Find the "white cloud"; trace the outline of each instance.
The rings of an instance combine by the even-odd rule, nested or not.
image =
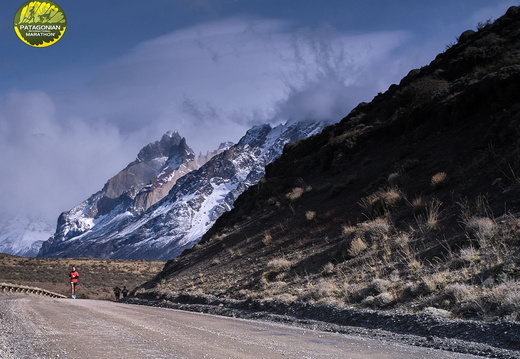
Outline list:
[[[178,130],[196,150],[211,150],[224,140],[237,140],[253,124],[270,121],[282,121],[289,118],[318,117],[339,120],[367,93],[378,91],[398,74],[387,67],[377,78],[368,71],[386,60],[394,50],[405,43],[409,35],[400,31],[352,35],[341,35],[326,27],[316,30],[303,29],[297,30],[291,28],[291,24],[278,21],[233,18],[204,24],[168,34],[140,44],[124,57],[114,60],[91,80],[83,99],[89,108],[85,112],[104,118],[125,133],[144,129],[155,139],[168,129]]]
[[[340,35],[327,28],[315,30],[301,30],[292,37],[290,53],[286,56],[292,60],[294,67],[284,74],[285,83],[288,89],[287,96],[279,101],[277,116],[293,121],[302,119],[327,120],[338,121],[360,102],[369,100],[378,92],[386,89],[392,81],[402,76],[401,67],[392,62],[396,49],[402,49],[410,37],[406,32],[398,31],[363,34]]]
[[[384,90],[413,67],[422,65],[420,51],[407,48],[412,35],[401,31],[354,34],[338,34],[332,28],[308,29],[295,29],[287,22],[235,18],[205,24],[174,32],[138,45],[128,54],[105,65],[85,86],[60,93],[30,92],[12,92],[6,95],[0,109],[1,195],[7,208],[45,212],[52,217],[80,202],[101,188],[106,181],[134,159],[139,149],[149,142],[157,140],[168,130],[178,130],[196,151],[214,150],[219,143],[228,140],[237,141],[252,124],[305,119],[321,119],[340,120],[360,101],[368,101],[378,92]]]
[[[35,214],[42,214],[48,218],[55,220],[61,211],[67,210],[82,201],[89,195],[100,189],[105,181],[128,162],[129,150],[128,146],[132,141],[124,142],[117,128],[104,122],[86,123],[79,119],[69,119],[61,122],[57,121],[54,101],[45,92],[34,92],[12,92],[6,95],[0,106],[0,177],[1,181],[0,190],[3,211],[11,214],[23,211]]]

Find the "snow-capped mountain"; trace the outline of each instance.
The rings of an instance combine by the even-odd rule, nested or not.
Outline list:
[[[37,255],[43,242],[47,240],[53,235],[55,228],[55,221],[52,222],[40,216],[12,216],[8,217],[0,218],[0,253],[4,253],[21,256],[29,257],[33,257]]]
[[[49,241],[45,242],[40,250],[40,255],[46,253],[49,243],[60,243],[64,244],[87,233],[98,233],[99,229],[119,228],[132,218],[143,212],[166,196],[177,180],[186,174],[198,168],[213,156],[230,147],[232,143],[222,144],[217,151],[209,152],[205,155],[199,155],[197,159],[192,149],[188,147],[185,139],[175,132],[168,132],[158,141],[148,144],[138,154],[136,160],[131,163],[123,170],[107,181],[103,189],[69,211],[60,215],[54,236],[48,236]]]
[[[249,130],[239,143],[213,157],[199,169],[191,171],[178,179],[164,198],[148,208],[137,205],[140,193],[148,190],[150,185],[143,186],[140,191],[136,189],[118,190],[112,197],[119,195],[118,200],[114,202],[107,196],[110,180],[104,189],[70,211],[61,215],[55,235],[42,245],[39,256],[48,257],[94,257],[140,259],[171,259],[177,256],[185,249],[194,245],[211,226],[221,214],[231,209],[236,198],[246,189],[260,180],[264,173],[266,165],[276,159],[282,152],[285,144],[320,132],[326,123],[298,122],[278,126],[273,128],[269,125],[256,126]],[[174,161],[156,155],[153,160],[168,164],[175,163],[175,167],[184,163],[178,159]],[[157,174],[158,170],[153,173],[157,179],[172,166],[168,165]]]

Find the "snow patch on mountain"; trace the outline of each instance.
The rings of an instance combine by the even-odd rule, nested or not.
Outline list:
[[[53,257],[70,257],[77,256],[140,259],[171,259],[177,256],[184,250],[193,246],[223,213],[232,209],[235,199],[250,186],[256,184],[264,176],[265,166],[281,155],[285,144],[313,135],[321,131],[327,123],[321,122],[298,122],[276,126],[272,128],[269,124],[252,127],[237,144],[227,148],[213,157],[201,167],[186,174],[177,180],[165,197],[144,211],[138,211],[122,199],[108,213],[91,215],[93,211],[89,208],[89,200],[61,217],[55,236],[44,244],[39,255]]]

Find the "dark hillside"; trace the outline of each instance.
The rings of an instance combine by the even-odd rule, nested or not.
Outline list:
[[[410,72],[403,80],[369,102],[360,104],[338,124],[327,128],[319,135],[287,145],[283,155],[267,168],[265,178],[238,198],[234,210],[223,215],[195,248],[167,264],[160,275],[137,291],[142,296],[160,296],[173,299],[180,295],[202,295],[287,305],[295,303],[318,303],[375,308],[395,308],[413,312],[434,311],[443,315],[470,318],[520,320],[520,7],[512,7],[502,18],[476,31],[463,32],[458,41],[427,66]]]

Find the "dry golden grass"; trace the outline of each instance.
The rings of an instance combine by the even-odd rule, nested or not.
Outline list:
[[[480,217],[474,216],[469,218],[465,224],[470,236],[474,236],[476,240],[477,239],[481,246],[486,246],[495,234],[496,230],[496,226],[495,222],[491,219],[486,217]]]
[[[350,225],[348,226],[343,226],[342,230],[343,234],[343,235],[347,237],[356,232],[356,230],[357,230],[355,226],[350,226]]]
[[[361,199],[359,203],[362,207],[369,211],[373,215],[381,215],[389,211],[394,207],[398,206],[404,201],[404,197],[400,190],[396,188],[390,187],[392,188],[381,189]]]
[[[428,205],[426,209],[426,216],[427,220],[426,222],[429,229],[433,229],[437,228],[439,219],[441,213],[441,209],[442,203],[436,199],[433,199]]]
[[[444,172],[439,172],[432,176],[431,181],[431,186],[434,188],[438,189],[444,187],[448,184],[448,175]]]
[[[305,191],[305,189],[301,187],[294,187],[290,192],[286,194],[286,198],[291,199],[289,200],[294,201],[298,199],[302,196]]]
[[[121,289],[124,285],[130,290],[151,279],[163,269],[165,262],[160,261],[93,259],[84,258],[75,259],[29,258],[0,254],[0,282],[37,287],[68,296],[70,292],[69,273],[71,265],[75,265],[80,275],[77,291],[78,298],[97,299],[113,299],[113,288],[118,285]]]
[[[385,218],[376,218],[376,219],[360,223],[358,227],[363,233],[371,235],[377,237],[382,237],[388,234],[392,228],[391,223]]]
[[[311,302],[317,301],[322,302],[327,298],[334,297],[338,291],[338,288],[334,281],[322,279],[317,283],[308,288],[300,297],[301,299],[306,300],[313,301]]]
[[[378,308],[388,308],[416,312],[431,308],[441,309],[454,318],[520,319],[518,265],[511,262],[511,257],[517,254],[520,237],[520,216],[509,214],[495,219],[483,197],[459,206],[459,198],[445,198],[443,204],[439,199],[417,195],[410,206],[420,208],[411,215],[410,208],[397,208],[406,198],[399,188],[385,188],[364,198],[369,209],[372,198],[383,210],[384,214],[369,217],[359,208],[358,222],[344,221],[329,222],[324,213],[315,217],[302,208],[298,213],[300,222],[312,216],[313,224],[296,230],[283,223],[250,235],[259,245],[252,253],[246,245],[233,247],[233,252],[257,260],[248,262],[245,269],[234,266],[229,272],[224,270],[228,261],[224,259],[218,263],[218,274],[204,272],[207,277],[193,275],[183,283],[160,290],[193,293],[224,293],[234,299],[253,299],[287,304],[303,302]],[[455,243],[441,237],[449,225],[449,231],[457,231],[460,241]],[[291,230],[302,236],[290,243],[287,239]],[[236,291],[241,279],[243,284],[242,290]],[[329,230],[336,225],[334,234]]]
[[[305,216],[308,221],[310,221],[314,220],[316,216],[316,212],[314,211],[306,211]]]
[[[362,254],[368,247],[366,243],[362,238],[358,237],[352,241],[349,249],[348,252],[351,257],[356,257]]]
[[[273,240],[273,238],[271,234],[267,232],[263,234],[262,243],[266,246],[268,246],[272,244]]]
[[[426,212],[427,204],[426,200],[423,197],[419,196],[420,197],[416,197],[412,202],[412,209],[414,214],[416,215],[420,215],[425,213]]]
[[[267,266],[268,270],[280,272],[278,271],[285,271],[289,270],[292,265],[292,262],[285,258],[277,258],[268,262]]]

